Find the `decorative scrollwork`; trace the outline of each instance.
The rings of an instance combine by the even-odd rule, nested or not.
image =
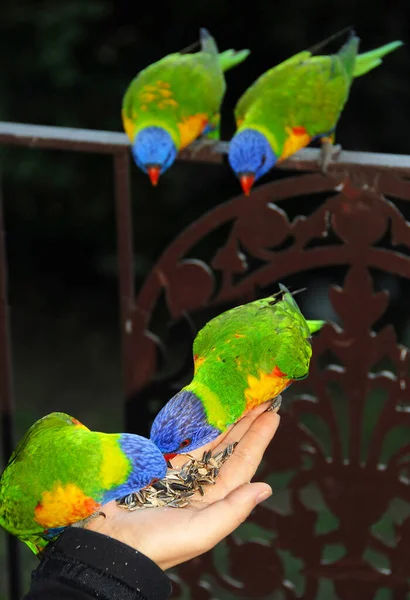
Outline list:
[[[275,487],[274,497],[256,509],[247,523],[210,553],[179,568],[175,576],[175,597],[189,596],[200,600],[244,598],[327,598],[354,599],[407,598],[410,591],[408,560],[410,549],[410,357],[408,349],[399,343],[393,325],[377,326],[389,307],[389,292],[374,290],[373,268],[410,280],[410,226],[394,203],[383,194],[410,200],[410,183],[386,172],[369,171],[330,175],[310,174],[281,180],[257,188],[250,198],[239,196],[209,212],[183,232],[162,255],[137,298],[133,322],[133,349],[137,359],[133,375],[134,401],[148,394],[153,376],[163,403],[189,373],[189,367],[179,364],[162,372],[159,366],[159,339],[149,332],[153,310],[162,300],[171,320],[195,319],[206,310],[215,312],[260,295],[260,291],[292,275],[300,275],[327,267],[343,266],[346,270],[343,284],[329,287],[329,300],[341,324],[329,322],[314,339],[314,352],[309,379],[291,387],[278,433],[267,452],[258,476]],[[192,258],[196,245],[222,227],[230,226],[224,244],[212,249],[208,260]],[[313,200],[307,216],[289,217],[282,207],[287,200],[299,196]],[[184,339],[187,356],[196,328],[192,325],[192,335]]]

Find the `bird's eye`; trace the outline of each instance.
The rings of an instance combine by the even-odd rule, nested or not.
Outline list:
[[[258,169],[259,170],[263,167],[265,163],[267,158],[265,154],[262,157],[261,162]]]
[[[173,157],[173,153],[172,148],[168,153],[164,161],[163,162],[163,167],[166,166],[166,168],[169,164],[170,160],[172,160]]]
[[[188,439],[183,440],[180,445],[180,449],[183,448],[187,447],[191,442],[191,439],[187,438]]]

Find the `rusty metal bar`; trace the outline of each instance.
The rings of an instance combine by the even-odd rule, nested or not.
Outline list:
[[[0,122],[0,144],[25,146],[35,148],[67,150],[101,153],[115,153],[129,146],[129,142],[125,134],[116,132],[56,127],[4,122]],[[373,168],[379,170],[392,172],[399,175],[410,175],[410,156],[365,152],[343,151],[335,161],[331,163],[329,170]],[[179,160],[210,163],[222,163],[225,159],[229,146],[228,142],[202,143],[198,141],[180,153]],[[306,171],[318,170],[319,149],[305,148],[278,165],[281,169]]]
[[[130,181],[130,165],[128,147],[122,151],[114,154],[114,178],[117,224],[117,236],[120,300],[120,318],[122,353],[122,359],[126,398],[131,393],[132,385],[133,361],[133,355],[130,347],[133,327],[132,314],[135,296],[134,282],[133,253],[132,216]]]
[[[52,149],[76,151],[96,153],[114,153],[128,146],[127,138],[124,133],[59,127],[29,125],[17,123],[0,122],[0,144],[24,146],[32,148]]]
[[[0,179],[0,349],[0,406],[1,416],[2,450],[4,464],[8,459],[15,447],[14,430],[12,378],[10,333],[9,326],[9,316],[7,282],[7,266],[3,207],[2,188]],[[19,541],[13,536],[7,533],[6,545],[7,549],[8,583],[11,600],[21,600],[21,574]]]
[[[410,176],[410,156],[367,152],[342,151],[339,156],[329,164],[329,172],[345,170],[361,170],[365,168],[372,168],[379,171],[390,171],[397,175]],[[228,154],[229,142],[218,142],[204,145],[197,141],[181,152],[179,156],[179,160],[199,162],[220,163],[224,161],[224,155]],[[304,148],[284,161],[277,164],[278,168],[285,170],[316,171],[320,169],[319,161],[320,157],[320,150],[315,148]],[[1,139],[1,128],[0,130],[0,141]]]

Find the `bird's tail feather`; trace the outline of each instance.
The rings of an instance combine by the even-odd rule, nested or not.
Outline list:
[[[336,56],[340,61],[350,81],[353,79],[354,75],[355,66],[357,63],[357,55],[360,41],[359,37],[355,35],[354,31],[352,30],[349,38],[339,51]]]
[[[393,51],[404,44],[402,41],[397,40],[389,43],[378,48],[362,54],[359,54],[356,59],[354,71],[354,77],[358,77],[365,74],[371,70],[378,66],[382,63],[382,58],[389,53]]]
[[[320,330],[326,322],[327,321],[321,320],[308,320],[305,322],[307,322],[309,329],[310,333],[312,334]]]
[[[214,39],[206,28],[200,28],[200,43],[202,51],[211,54],[218,55],[218,48],[216,43]]]
[[[223,52],[219,53],[216,42],[207,29],[201,27],[200,32],[200,42],[202,51],[213,55],[217,57],[222,71],[226,71],[234,67],[244,61],[250,53],[250,50],[235,51],[234,49],[229,49]]]

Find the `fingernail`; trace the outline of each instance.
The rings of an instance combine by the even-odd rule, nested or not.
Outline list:
[[[272,491],[270,488],[269,490],[265,490],[259,494],[256,498],[256,504],[257,504],[261,503],[272,495]]]

